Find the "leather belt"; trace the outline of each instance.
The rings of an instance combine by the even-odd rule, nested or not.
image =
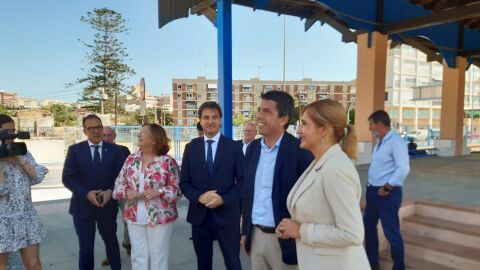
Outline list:
[[[258,228],[263,232],[269,234],[274,234],[275,232],[275,228],[273,227],[269,227],[261,225],[255,225],[257,224],[253,225]]]

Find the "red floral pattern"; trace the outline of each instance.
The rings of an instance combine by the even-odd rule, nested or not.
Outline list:
[[[144,191],[154,189],[161,193],[159,197],[146,202],[147,216],[147,221],[149,226],[154,226],[157,224],[165,224],[176,220],[178,216],[176,205],[176,201],[181,198],[181,194],[179,186],[179,169],[175,160],[171,157],[167,155],[155,156],[153,163],[152,161],[145,169],[144,186]],[[136,222],[137,201],[127,200],[125,190],[130,188],[139,192],[139,177],[142,166],[141,151],[140,151],[129,156],[125,162],[116,180],[113,194],[113,198],[117,200],[126,200],[122,218],[126,221]]]

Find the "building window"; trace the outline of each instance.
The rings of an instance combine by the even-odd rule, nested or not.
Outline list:
[[[403,118],[406,119],[414,119],[415,115],[415,111],[411,109],[407,109],[403,110]]]
[[[407,87],[412,87],[416,85],[416,78],[411,76],[404,76],[404,80],[406,88]]]
[[[418,113],[418,119],[429,119],[429,111],[423,110],[419,110]]]
[[[181,90],[182,89],[182,85],[181,84],[177,84],[177,89]]]
[[[418,67],[419,69],[419,74],[423,76],[430,76],[430,63],[428,63],[420,62]]]
[[[388,110],[388,115],[389,113],[390,118],[394,119],[398,119],[399,117],[399,111],[396,109],[390,109],[392,110]]]
[[[404,59],[402,68],[403,72],[410,74],[415,74],[416,72],[416,62],[412,61],[409,61],[405,60]]]
[[[395,72],[399,72],[400,68],[400,59],[398,58],[394,58],[394,70]]]
[[[328,92],[328,87],[327,85],[324,85],[320,86],[320,93],[323,94],[329,93]]]
[[[400,79],[399,75],[394,75],[394,87],[396,88],[400,88]]]

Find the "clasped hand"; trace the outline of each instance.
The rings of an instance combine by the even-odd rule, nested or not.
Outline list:
[[[112,191],[108,190],[102,191],[104,190],[98,189],[100,190],[92,190],[88,192],[87,197],[87,198],[94,206],[99,207],[103,207],[111,200],[112,196]],[[103,198],[100,203],[99,201],[100,200],[96,199],[100,197],[101,197]]]
[[[208,191],[204,193],[200,196],[198,201],[202,204],[206,206],[205,207],[213,209],[223,205],[224,202],[222,197],[217,193],[217,190],[211,190],[213,191]]]
[[[140,193],[135,190],[131,188],[127,188],[125,192],[126,194],[126,199],[132,201],[134,201],[140,199],[146,202],[147,202],[158,197],[160,197],[160,192],[159,192],[156,190],[150,189],[152,190],[147,190],[140,194]]]

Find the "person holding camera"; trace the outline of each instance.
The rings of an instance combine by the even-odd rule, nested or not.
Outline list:
[[[6,269],[9,252],[19,251],[26,269],[41,269],[41,265],[39,253],[39,246],[41,241],[45,234],[41,221],[32,203],[31,192],[31,186],[40,183],[44,178],[48,171],[46,168],[36,163],[33,157],[28,151],[23,155],[10,156],[14,150],[13,139],[3,139],[0,154],[0,270]],[[8,115],[0,114],[0,139],[4,135],[8,135],[9,138],[15,137],[15,124],[12,118]],[[9,152],[7,149],[13,149]]]
[[[113,144],[103,141],[103,126],[101,120],[98,116],[91,114],[83,118],[82,124],[87,140],[73,145],[69,147],[63,170],[62,179],[63,183],[72,193],[69,212],[73,217],[73,221],[79,242],[79,270],[94,270],[94,247],[96,227],[97,227],[106,247],[107,256],[111,269],[121,269],[119,245],[116,233],[117,226],[116,221],[118,210],[118,202],[112,199],[112,192],[116,178],[124,162],[124,156],[119,147]]]

